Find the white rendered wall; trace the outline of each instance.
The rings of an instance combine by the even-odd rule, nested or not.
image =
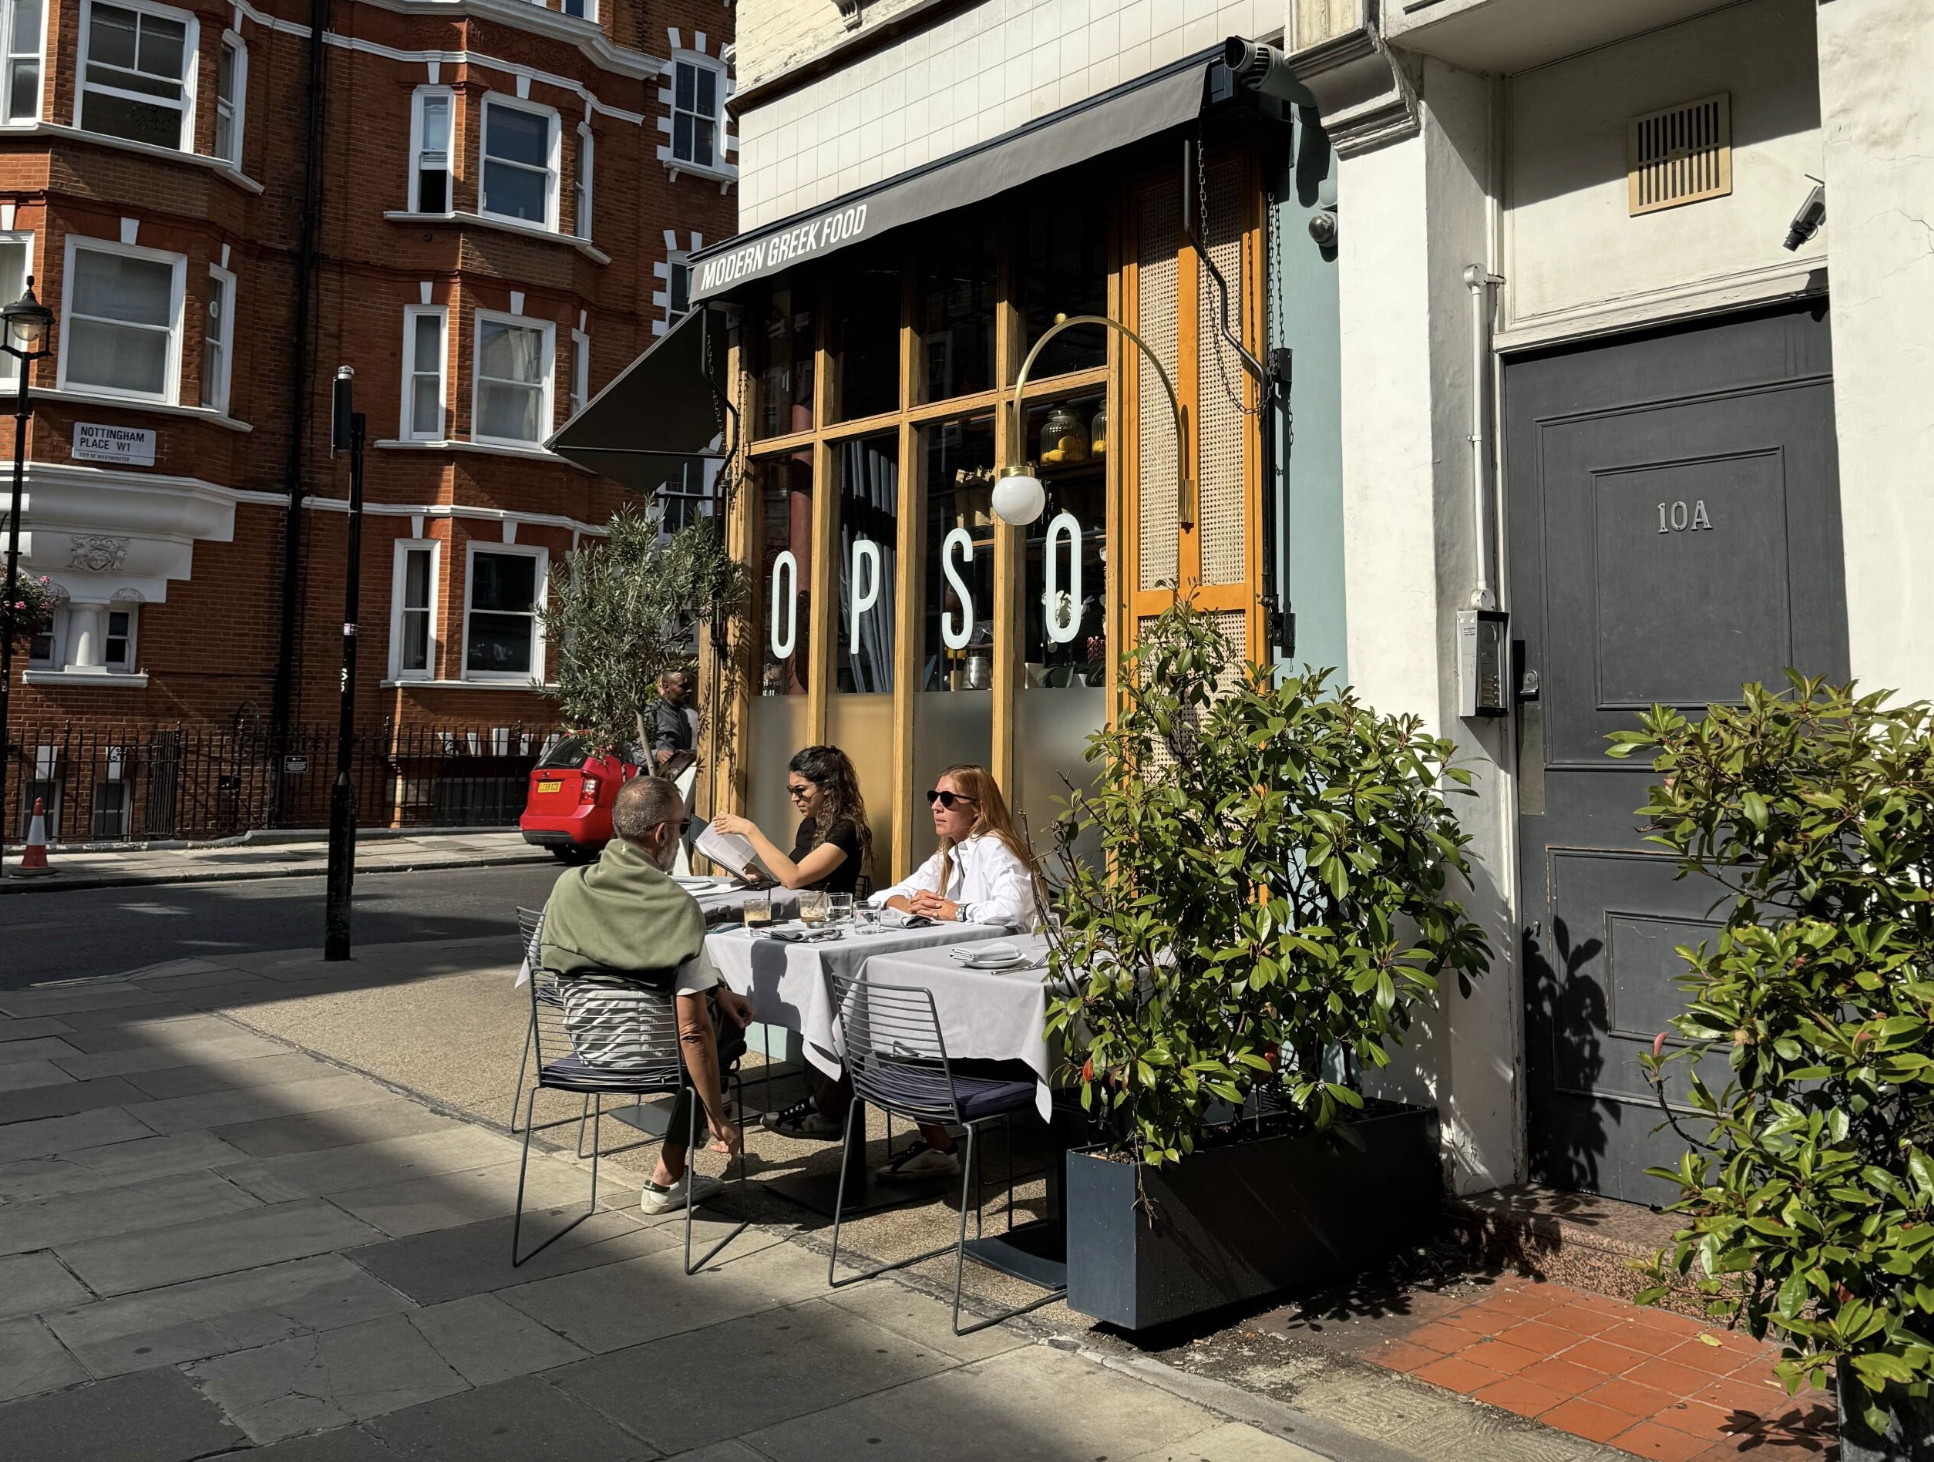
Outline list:
[[[1786,225],[1823,168],[1814,55],[1814,0],[1756,0],[1516,75],[1509,80],[1509,162],[1504,229],[1505,328],[1576,324],[1576,318],[1651,307],[1655,315],[1681,313],[1688,294],[1702,286],[1742,286],[1758,279],[1769,294],[1789,293],[1826,259],[1825,233],[1792,254],[1782,247]],[[1722,92],[1731,96],[1733,151],[1732,193],[1726,196],[1635,217],[1629,216],[1627,124],[1631,117]],[[1910,85],[1905,70],[1894,72],[1900,86]]]
[[[1829,281],[1852,672],[1868,689],[1896,688],[1909,698],[1934,696],[1934,404],[1934,80],[1934,8],[1924,0],[1833,0],[1818,11],[1818,58],[1831,241]]]
[[[1275,31],[1281,24],[1280,7],[1270,0],[986,0],[869,52],[855,63],[745,110],[739,121],[740,228],[754,229],[981,142],[1237,34],[1250,37]],[[770,4],[747,0],[740,6],[740,28],[765,25]],[[760,77],[748,77],[741,39],[740,88],[750,89]]]
[[[1442,1113],[1450,1182],[1461,1193],[1490,1189],[1520,1177],[1520,1002],[1503,722],[1466,723],[1455,718],[1454,614],[1469,603],[1476,573],[1467,438],[1472,387],[1469,296],[1462,277],[1467,264],[1488,264],[1490,82],[1432,61],[1425,64],[1420,91],[1426,99],[1422,134],[1342,161],[1339,175],[1344,544],[1350,678],[1366,701],[1384,713],[1418,713],[1434,734],[1451,737],[1474,780],[1476,795],[1455,802],[1471,844],[1475,886],[1463,896],[1494,945],[1493,968],[1468,1001],[1449,989],[1395,1057],[1383,1091],[1433,1101]]]

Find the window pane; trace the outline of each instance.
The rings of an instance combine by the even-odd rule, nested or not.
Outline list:
[[[422,98],[421,146],[425,152],[444,152],[448,145],[450,98],[442,95],[427,95]]]
[[[700,119],[695,123],[692,155],[691,160],[701,165],[715,165],[717,158],[715,141],[716,125],[713,121]]]
[[[471,571],[473,576],[470,601],[474,610],[529,612],[534,604],[536,588],[536,558],[528,554],[480,553],[472,556]]]
[[[839,513],[840,591],[836,607],[838,648],[837,689],[850,692],[884,692],[893,689],[898,482],[898,431],[840,444],[836,455],[840,485]]]
[[[399,648],[398,667],[401,671],[419,672],[428,670],[430,615],[423,611],[406,611],[401,618],[401,644]]]
[[[414,378],[412,382],[411,430],[413,434],[432,437],[441,436],[443,429],[443,409],[440,397],[440,381],[438,377],[425,375]]]
[[[215,152],[218,157],[229,159],[233,151],[233,117],[225,112],[218,111],[216,122],[216,133]]]
[[[37,58],[9,62],[8,70],[7,95],[8,116],[10,120],[30,120],[36,117],[40,70]]]
[[[1106,461],[1110,443],[1100,390],[1063,401],[1031,407],[1026,415],[1027,456],[1036,462],[1048,496],[1044,513],[1025,529],[1026,585],[1023,603],[1023,638],[1026,686],[1064,688],[1102,684],[1106,668],[1105,597]],[[1047,457],[1051,451],[1062,455],[1058,462]]]
[[[91,20],[87,35],[87,53],[90,60],[127,68],[135,67],[138,23],[135,13],[117,7],[95,4],[91,12]]]
[[[690,311],[690,288],[691,268],[690,264],[674,261],[670,267],[669,312],[675,319]]]
[[[925,400],[936,401],[989,389],[996,384],[993,377],[998,252],[993,227],[936,229],[929,245],[923,282],[920,319]]]
[[[717,113],[717,73],[709,68],[701,67],[696,69],[696,103],[695,110],[705,117],[715,117]]]
[[[1054,178],[1025,208],[1020,275],[1026,318],[1022,355],[1052,327],[1056,315],[1107,314],[1107,197],[1085,187],[1072,172]],[[1036,360],[1031,379],[1102,365],[1106,362],[1107,332],[1098,327],[1081,327],[1059,335]]]
[[[809,669],[808,610],[813,560],[811,538],[812,506],[812,470],[810,453],[804,452],[761,466],[761,554],[754,627],[762,649],[759,695],[804,695]]]
[[[487,381],[480,384],[478,397],[479,409],[478,429],[483,436],[535,443],[541,439],[541,392],[538,388]]]
[[[85,130],[161,147],[180,150],[183,112],[178,108],[105,95],[90,90],[84,94],[81,126]]]
[[[898,407],[901,281],[904,276],[898,251],[860,249],[849,251],[847,265],[838,272],[833,344],[837,353],[838,419],[852,420]]]
[[[429,586],[431,551],[427,549],[412,549],[406,551],[404,581],[404,604],[407,609],[426,609],[429,603]]]
[[[492,160],[485,162],[483,184],[483,207],[486,212],[538,223],[547,221],[548,182],[545,174]]]
[[[811,429],[814,424],[815,325],[810,301],[816,286],[805,280],[797,288],[773,290],[767,297],[764,325],[756,345],[760,355],[758,412],[755,435],[762,439]]]
[[[482,375],[503,380],[540,383],[544,376],[544,332],[539,328],[510,325],[502,322],[486,320],[480,326],[478,369]]]
[[[521,162],[534,167],[547,168],[550,160],[550,118],[501,106],[492,106],[487,109],[485,152],[487,156]]]
[[[236,54],[233,46],[225,43],[222,48],[218,64],[217,93],[218,101],[232,104],[235,97],[235,72]]]
[[[165,326],[172,322],[173,265],[167,263],[83,249],[76,252],[73,309],[81,314],[134,323]]]
[[[204,407],[218,407],[224,404],[225,388],[225,351],[228,311],[226,282],[211,275],[209,282],[209,298],[203,336],[203,355],[200,400]]]
[[[449,210],[448,173],[444,171],[425,169],[419,175],[417,208],[424,213],[441,213]]]
[[[991,415],[935,425],[925,431],[926,509],[923,689],[932,691],[988,689],[992,681],[993,549],[994,521],[990,503],[994,464],[994,419]]]
[[[695,108],[695,91],[696,69],[690,63],[680,62],[675,65],[674,88],[674,106],[676,110],[689,112]]]
[[[151,75],[179,79],[183,74],[183,54],[185,39],[185,24],[143,13],[140,19],[137,68]]]
[[[693,131],[694,119],[689,115],[681,113],[674,116],[674,156],[680,160],[689,161],[693,160]]]
[[[15,0],[13,7],[13,24],[10,49],[14,54],[38,53],[41,46],[41,0]]]
[[[164,331],[130,328],[73,317],[69,323],[65,342],[68,350],[67,379],[74,384],[162,396],[166,394],[169,339]]]
[[[490,673],[530,673],[534,624],[528,616],[474,613],[470,615],[466,670]]]
[[[433,315],[419,315],[414,317],[413,364],[416,371],[441,373],[443,362],[441,318]]]

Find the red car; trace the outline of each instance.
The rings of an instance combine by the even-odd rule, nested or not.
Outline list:
[[[598,753],[587,737],[567,734],[545,753],[531,771],[527,803],[519,823],[525,842],[545,848],[565,864],[595,860],[612,835],[611,810],[618,788],[640,773],[628,750],[624,755]]]

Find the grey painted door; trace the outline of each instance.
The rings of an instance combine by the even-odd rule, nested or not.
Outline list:
[[[1526,1068],[1532,1180],[1647,1203],[1668,1196],[1646,1167],[1675,1164],[1684,1145],[1666,1129],[1637,1060],[1682,1004],[1675,947],[1712,938],[1714,889],[1676,880],[1670,859],[1644,850],[1633,811],[1648,801],[1649,765],[1608,760],[1606,738],[1655,701],[1695,711],[1713,702],[1737,702],[1746,681],[1777,682],[1787,666],[1841,677],[1847,673],[1843,574],[1828,332],[1824,303],[1513,361],[1504,375],[1511,587],[1520,674],[1535,673],[1536,697],[1519,704],[1520,863],[1528,996]]]

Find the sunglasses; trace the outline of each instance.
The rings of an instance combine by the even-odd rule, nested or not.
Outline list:
[[[811,795],[813,789],[811,785],[802,783],[803,784],[790,784],[787,789],[788,797],[795,801],[803,799]]]
[[[977,803],[978,799],[950,791],[938,790],[930,790],[925,794],[930,805],[937,804],[945,810],[952,811],[957,803]]]

